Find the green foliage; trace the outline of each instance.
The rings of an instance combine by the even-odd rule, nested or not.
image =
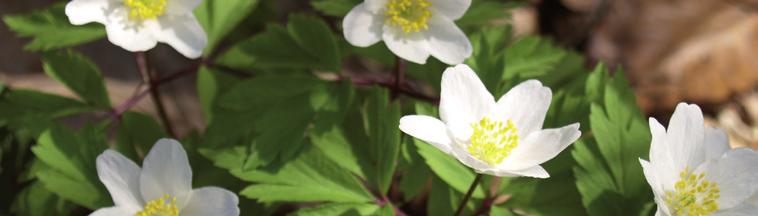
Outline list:
[[[243,215],[388,215],[403,214],[452,215],[477,173],[428,143],[403,134],[398,128],[400,116],[415,114],[437,117],[436,97],[439,93],[442,72],[450,66],[432,57],[423,65],[400,60],[381,42],[366,48],[352,46],[342,38],[341,19],[362,0],[316,0],[308,2],[290,2],[247,0],[205,0],[193,11],[210,39],[203,58],[197,61],[197,93],[206,125],[181,137],[194,171],[194,187],[215,186],[226,188],[240,195],[239,206]],[[547,179],[483,177],[463,211],[468,216],[493,201],[489,215],[649,215],[655,207],[637,159],[646,156],[650,139],[644,117],[634,102],[635,98],[621,72],[610,75],[602,65],[589,74],[583,56],[537,36],[513,37],[511,27],[501,25],[509,16],[509,9],[525,4],[521,1],[476,0],[457,23],[468,35],[473,47],[473,55],[464,62],[472,67],[496,99],[523,80],[536,79],[552,89],[553,99],[544,124],[544,128],[554,128],[580,121],[584,137],[555,158],[542,164],[551,177]],[[83,55],[68,49],[57,50],[100,38],[105,34],[98,24],[71,26],[63,11],[63,4],[24,15],[4,16],[4,20],[11,30],[33,40],[25,49],[42,51],[42,65],[47,75],[61,83],[77,95],[76,99],[30,90],[12,88],[0,82],[0,181],[2,189],[13,188],[12,193],[0,194],[0,215],[73,215],[111,205],[109,196],[97,176],[94,159],[110,146],[135,161],[140,161],[158,139],[168,136],[164,127],[152,116],[132,110],[114,113],[99,68]],[[397,95],[392,94],[396,66],[405,70],[407,76]],[[80,129],[70,122],[82,121],[87,125]]]
[[[266,31],[238,43],[221,55],[218,59],[219,64],[234,68],[251,70],[265,68],[309,68],[333,71],[339,71],[341,63],[339,52],[335,38],[329,27],[323,20],[304,15],[294,14],[289,17],[289,21],[286,27],[278,25],[269,25]]]
[[[257,170],[240,172],[234,174],[245,180],[257,182],[260,184],[251,185],[239,193],[246,197],[258,199],[263,202],[284,201],[323,201],[357,203],[367,203],[373,201],[373,197],[352,174],[324,156],[317,148],[307,147],[299,156],[276,171]]]
[[[34,39],[23,48],[32,51],[44,51],[68,47],[96,40],[105,36],[104,28],[98,24],[89,24],[81,26],[75,26],[69,23],[64,10],[64,4],[60,3],[43,10],[36,11],[31,13],[19,15],[7,15],[2,18],[7,26],[21,37],[30,37]]]
[[[311,1],[311,5],[314,9],[318,10],[323,13],[331,16],[342,17],[346,15],[351,9],[363,1],[357,0],[315,0]]]
[[[369,97],[364,107],[363,113],[364,125],[369,142],[368,150],[370,163],[374,165],[372,171],[367,173],[367,177],[369,181],[374,183],[382,194],[387,193],[393,178],[395,164],[398,158],[400,141],[400,133],[398,129],[400,115],[398,102],[389,102],[389,92],[383,89],[375,89]]]
[[[208,43],[203,52],[205,56],[212,54],[216,47],[221,43],[225,36],[229,34],[239,23],[243,21],[250,12],[253,11],[258,4],[259,0],[225,0],[221,1],[215,0],[207,0],[202,2],[195,10],[194,13],[200,23],[203,27],[208,37]]]
[[[140,161],[139,152],[144,157],[156,141],[162,138],[168,137],[164,130],[155,119],[150,116],[141,113],[133,112],[126,112],[121,117],[119,124],[118,133],[116,137],[117,142],[116,149],[123,154],[135,161]]]
[[[592,104],[590,118],[590,126],[593,132],[594,139],[585,139],[577,144],[572,153],[577,162],[578,166],[574,168],[574,172],[577,177],[576,185],[582,195],[582,202],[590,215],[624,214],[629,215],[649,215],[651,210],[650,196],[652,197],[637,159],[645,156],[649,149],[650,137],[645,119],[636,105],[634,95],[620,70],[610,77],[604,67],[600,64],[591,76],[592,82],[588,82],[587,92],[594,92],[598,100]]]
[[[37,141],[39,143],[31,149],[37,157],[44,165],[42,169],[36,172],[36,176],[46,189],[67,200],[92,209],[111,205],[108,193],[98,180],[95,165],[95,158],[107,148],[103,134],[98,130],[92,127],[86,127],[79,134],[59,126],[53,126],[42,134]]]
[[[44,70],[49,76],[57,80],[79,95],[83,100],[89,104],[102,108],[106,108],[110,106],[110,102],[104,84],[101,72],[93,62],[84,56],[70,50],[46,52],[42,58]]]

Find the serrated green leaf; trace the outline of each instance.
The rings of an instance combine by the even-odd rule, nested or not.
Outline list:
[[[68,47],[88,42],[99,39],[105,36],[104,28],[98,24],[89,24],[81,26],[75,26],[69,23],[67,16],[65,15],[63,2],[52,6],[46,9],[37,11],[27,14],[3,16],[3,20],[7,26],[21,37],[31,37],[32,41],[24,47],[24,49],[34,51],[42,51]]]
[[[328,70],[338,72],[341,64],[339,52],[336,41],[332,32],[327,23],[320,19],[305,15],[295,14],[289,16],[288,24],[287,28],[293,39],[311,55],[318,57],[319,65],[314,69]]]
[[[399,104],[396,102],[389,102],[389,92],[384,89],[375,88],[369,97],[364,107],[363,117],[364,121],[364,127],[370,140],[369,148],[370,155],[372,162],[375,166],[372,171],[367,173],[367,177],[369,181],[374,183],[382,194],[386,194],[392,181],[394,171],[400,148],[400,134],[398,128],[400,116]]]
[[[71,210],[74,208],[74,205],[64,200],[47,190],[41,182],[37,181],[22,189],[16,196],[11,208],[11,212],[15,215],[39,216],[60,215],[69,215]]]
[[[292,15],[286,28],[279,25],[269,25],[266,31],[238,43],[220,56],[217,61],[218,64],[242,70],[248,70],[278,68],[303,68],[336,71],[340,70],[340,56],[336,41],[332,32],[323,20],[311,18],[303,15]]]
[[[206,122],[212,122],[213,112],[215,108],[216,100],[220,95],[222,95],[239,81],[238,79],[227,74],[221,69],[211,68],[205,66],[199,68],[197,79],[197,87],[198,95],[203,112],[203,116]]]
[[[258,183],[248,187],[239,193],[242,195],[263,202],[296,201],[322,201],[364,203],[373,201],[373,197],[351,173],[326,157],[316,148],[306,146],[301,154],[278,169],[274,170],[231,171],[236,175],[244,180]]]
[[[462,18],[456,21],[456,24],[463,27],[473,27],[490,25],[493,20],[499,19],[510,16],[508,9],[515,8],[525,5],[526,2],[516,1],[501,2],[489,0],[480,0],[478,1],[472,1],[470,6]]]
[[[97,66],[90,60],[84,56],[71,50],[49,52],[45,53],[42,58],[44,71],[51,77],[62,83],[78,95],[88,103],[101,108],[106,108],[110,107],[110,100],[107,93],[101,73]]]
[[[194,13],[200,23],[203,27],[208,36],[208,42],[203,53],[206,56],[211,54],[228,33],[240,23],[249,13],[253,11],[258,4],[259,0],[207,0],[202,2],[197,8],[195,8]]]
[[[311,6],[315,9],[327,15],[338,17],[343,17],[354,7],[363,2],[359,0],[315,0],[311,2]]]
[[[359,203],[327,203],[329,204],[324,204],[313,207],[302,208],[295,212],[289,215],[294,216],[310,216],[333,215],[348,216],[371,215],[376,215],[376,213],[379,209],[379,206],[375,204]]]
[[[545,73],[555,68],[567,54],[567,51],[554,46],[549,42],[542,38],[534,36],[529,36],[520,39],[507,47],[504,55],[505,63],[504,79],[509,80],[518,77],[522,79],[545,75]]]
[[[634,94],[620,71],[609,77],[604,67],[599,66],[588,78],[586,90],[591,91],[602,90],[590,95],[596,101],[592,104],[590,114],[590,126],[593,132],[594,140],[587,140],[580,143],[572,153],[579,166],[575,167],[574,171],[577,178],[576,184],[582,195],[582,201],[590,215],[605,215],[622,213],[632,215],[648,215],[650,208],[645,207],[650,203],[651,195],[637,158],[645,157],[648,151],[650,140],[649,130],[644,117],[637,107]]]
[[[116,149],[120,152],[129,157],[135,161],[140,161],[139,153],[145,154],[150,151],[153,144],[158,140],[162,138],[168,137],[162,126],[152,117],[141,113],[131,112],[126,112],[121,117],[119,124],[118,133],[116,137],[117,143]]]
[[[39,180],[44,184],[47,189],[68,200],[91,209],[106,206],[111,204],[108,194],[96,176],[95,157],[107,148],[104,138],[97,134],[96,129],[89,127],[83,129],[81,135],[78,135],[74,132],[59,126],[56,126],[42,134],[38,140],[38,144],[32,148],[32,152],[43,162],[50,168],[44,169],[36,173]]]

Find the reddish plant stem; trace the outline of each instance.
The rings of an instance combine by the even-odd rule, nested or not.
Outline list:
[[[405,64],[404,60],[398,57],[396,57],[396,62],[394,72],[394,83],[391,87],[390,85],[391,91],[391,97],[393,100],[396,99],[399,94],[401,89],[404,82]]]
[[[480,181],[483,176],[483,174],[477,174],[474,180],[470,186],[467,192],[462,199],[454,215],[456,216],[460,216],[463,212],[468,201],[471,196],[476,188],[479,186]]]
[[[165,110],[165,106],[161,98],[160,92],[158,88],[157,77],[153,70],[150,70],[148,60],[144,52],[137,52],[135,55],[139,73],[142,78],[144,83],[147,83],[149,92],[159,116],[160,119],[167,131],[171,137],[176,137],[172,124]]]

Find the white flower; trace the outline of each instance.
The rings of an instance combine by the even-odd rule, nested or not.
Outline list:
[[[679,103],[671,119],[667,130],[660,123],[653,118],[648,119],[652,135],[649,158],[650,162],[640,159],[645,176],[655,195],[655,200],[658,206],[656,215],[755,215],[757,209],[745,201],[753,195],[758,182],[758,153],[746,148],[730,149],[726,134],[721,130],[704,126],[702,111],[698,106]]]
[[[157,42],[163,42],[168,44],[188,58],[196,58],[200,56],[207,42],[207,37],[204,31],[191,11],[199,4],[201,0],[73,0],[66,5],[65,12],[72,24],[79,25],[95,22],[105,24],[108,40],[112,43],[132,52],[149,50],[153,48]]]
[[[526,81],[516,86],[504,95],[496,102],[476,75],[467,65],[462,64],[447,69],[442,76],[440,105],[439,110],[441,120],[428,116],[414,115],[401,117],[399,128],[404,132],[422,140],[455,157],[461,162],[480,173],[502,176],[526,176],[540,178],[548,178],[549,174],[539,165],[551,159],[579,138],[581,134],[578,123],[554,129],[542,129],[542,125],[551,101],[551,90],[536,80]]]
[[[443,62],[452,65],[461,63],[472,54],[472,46],[465,34],[457,27],[453,21],[461,18],[470,5],[472,0],[364,0],[364,2],[354,7],[346,16],[343,21],[343,29],[346,40],[353,45],[361,47],[366,47],[383,40],[389,49],[398,56],[409,61],[421,64],[425,63],[427,58],[431,55]]]
[[[90,216],[143,216],[154,215],[177,216],[234,216],[239,215],[238,198],[233,192],[217,187],[204,187],[197,189],[192,189],[192,171],[185,150],[177,141],[169,139],[161,139],[153,147],[144,160],[142,169],[133,162],[116,151],[108,150],[97,157],[97,169],[100,180],[106,186],[116,206],[98,209]]]

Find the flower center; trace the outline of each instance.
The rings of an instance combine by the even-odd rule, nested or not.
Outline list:
[[[432,4],[427,0],[388,0],[385,13],[386,19],[390,24],[401,27],[404,32],[419,32],[420,30],[424,30],[428,28],[428,20],[431,15],[429,8]]]
[[[153,19],[164,14],[167,0],[124,0],[124,5],[128,8],[129,12],[129,17],[133,20],[139,21]]]
[[[685,170],[680,173],[680,180],[675,183],[675,191],[665,191],[665,201],[673,211],[674,215],[687,215],[700,216],[709,215],[719,209],[716,201],[720,196],[720,190],[716,182],[706,180],[704,177],[704,173],[696,174],[691,173],[688,166]]]
[[[510,155],[511,151],[518,146],[518,138],[517,129],[509,118],[505,123],[501,121],[493,121],[486,117],[484,117],[477,123],[472,124],[473,132],[470,138],[471,145],[469,145],[467,150],[476,158],[487,163],[491,166],[497,165]]]
[[[178,216],[179,212],[178,208],[175,203],[176,201],[176,197],[167,195],[164,195],[163,197],[147,202],[142,211],[136,213],[136,216]]]

